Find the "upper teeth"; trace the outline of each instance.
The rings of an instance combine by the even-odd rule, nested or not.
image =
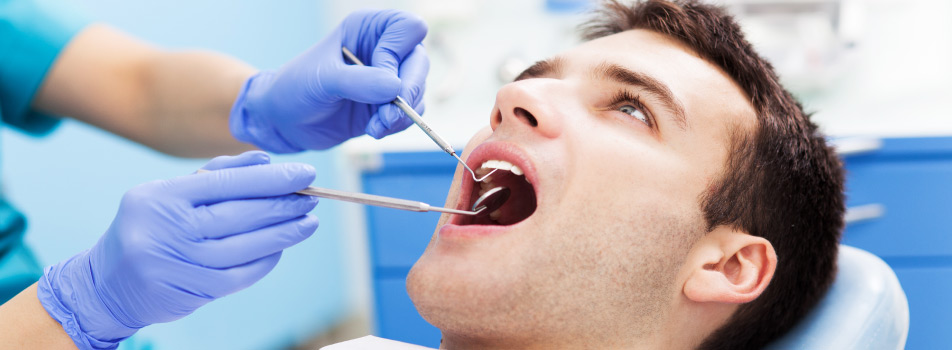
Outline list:
[[[509,171],[516,175],[523,175],[524,173],[521,168],[509,162],[501,160],[486,160],[481,166],[481,168],[493,169],[497,169]]]
[[[501,160],[486,160],[475,172],[478,176],[482,177],[488,174],[495,169],[509,171],[515,175],[520,176],[524,174],[521,168],[509,162]],[[492,182],[493,178],[489,176],[479,183],[480,188],[478,192],[478,196],[482,196],[497,185]],[[493,220],[498,220],[501,216],[501,209],[497,209],[488,215]]]

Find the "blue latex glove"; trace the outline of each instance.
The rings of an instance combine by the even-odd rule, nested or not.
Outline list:
[[[245,288],[262,278],[278,263],[282,250],[309,237],[318,227],[318,218],[306,214],[318,204],[315,197],[293,194],[309,185],[316,175],[313,167],[299,163],[270,164],[267,154],[256,150],[236,157],[218,157],[202,168],[215,171],[142,184],[126,193],[112,225],[92,248],[67,260],[46,268],[38,284],[38,297],[47,312],[60,323],[80,349],[110,349],[140,328],[155,323],[172,321],[187,315],[206,303]]]
[[[230,129],[235,138],[271,152],[282,153],[326,149],[365,133],[378,139],[406,128],[413,122],[398,108],[389,103],[399,94],[420,114],[424,109],[422,99],[429,62],[421,42],[427,31],[425,23],[414,15],[396,10],[375,11],[367,10],[351,14],[325,39],[276,71],[262,71],[247,80],[232,108],[230,119]],[[356,66],[346,60],[341,51],[343,45],[356,54],[366,67]]]

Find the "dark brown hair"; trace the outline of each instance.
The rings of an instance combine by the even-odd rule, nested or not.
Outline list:
[[[586,40],[634,29],[645,29],[675,38],[721,69],[743,89],[757,114],[757,125],[751,133],[738,130],[730,135],[731,151],[724,172],[700,200],[709,230],[722,225],[727,225],[767,239],[777,252],[778,264],[773,279],[760,297],[739,307],[729,320],[703,342],[701,349],[747,349],[762,348],[788,331],[814,307],[830,286],[835,276],[837,251],[844,211],[843,174],[841,163],[801,106],[781,85],[771,65],[757,54],[745,39],[739,26],[724,9],[690,0],[672,2],[653,0],[627,5],[612,0],[606,2],[583,28]]]

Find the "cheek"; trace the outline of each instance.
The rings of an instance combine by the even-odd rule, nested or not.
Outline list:
[[[607,138],[616,142],[601,142],[591,139],[576,149],[577,157],[573,157],[564,186],[566,192],[563,203],[572,204],[576,210],[580,204],[588,208],[617,214],[621,211],[637,212],[652,208],[698,209],[697,199],[708,181],[703,172],[693,168],[684,158],[667,148],[650,140],[626,140],[622,138]]]
[[[573,291],[571,300],[555,300],[548,304],[577,304],[583,309],[612,310],[607,312],[619,317],[651,317],[659,305],[665,305],[678,295],[680,281],[678,275],[690,248],[700,231],[697,218],[691,212],[675,207],[666,207],[635,199],[630,206],[606,210],[592,206],[579,206],[572,208],[573,213],[551,217],[544,237],[534,243],[526,256],[532,271],[530,284],[536,290],[547,290],[551,293],[539,292],[557,299],[568,290]]]
[[[550,246],[550,251],[573,252],[577,264],[612,274],[648,274],[648,271],[630,269],[631,265],[655,266],[647,270],[663,270],[667,273],[672,262],[678,264],[686,253],[688,237],[697,237],[704,228],[697,199],[706,179],[681,158],[647,141],[612,139],[616,142],[588,138],[586,143],[578,143],[570,154],[585,155],[571,158],[571,165],[555,205],[545,218],[551,227],[545,231],[559,233],[554,235],[548,234],[543,238]],[[628,277],[618,281],[631,281]],[[664,256],[663,262],[656,261]]]

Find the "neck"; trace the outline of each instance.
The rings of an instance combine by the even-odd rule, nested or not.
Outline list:
[[[456,350],[483,349],[489,350],[496,349],[517,349],[524,350],[547,349],[628,349],[636,350],[641,349],[674,349],[682,347],[675,347],[659,342],[655,339],[633,338],[618,334],[611,336],[574,336],[554,335],[531,337],[498,337],[494,338],[486,337],[476,337],[469,335],[457,335],[444,332],[440,348]]]
[[[719,304],[715,305],[698,305],[675,312],[675,317],[666,317],[666,321],[656,320],[650,327],[620,327],[628,331],[598,327],[576,332],[548,332],[536,334],[488,334],[454,333],[444,330],[440,348],[456,350],[483,349],[519,349],[523,350],[548,349],[695,349],[710,334],[726,321],[736,308],[736,305]]]

